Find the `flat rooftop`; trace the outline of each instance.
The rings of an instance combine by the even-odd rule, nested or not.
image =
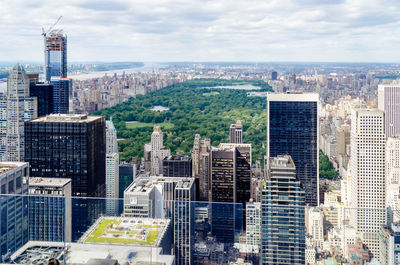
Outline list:
[[[174,264],[174,256],[161,254],[162,249],[157,247],[137,246],[127,245],[129,246],[120,245],[69,243],[60,242],[38,241],[29,241],[12,255],[11,258],[15,263],[11,264],[47,264],[48,256],[54,256],[63,262],[65,256],[65,264],[84,265],[88,264],[89,261],[95,259],[101,259],[118,260],[119,265],[127,262],[130,264],[151,264],[170,265]],[[65,253],[64,246],[67,251]],[[44,263],[37,263],[41,261]]]
[[[29,186],[44,187],[62,187],[66,185],[71,182],[71,179],[69,178],[46,178],[34,177],[30,177],[29,180]]]
[[[89,116],[86,114],[53,114],[49,115],[32,120],[29,122],[62,122],[81,123],[90,122],[99,119],[103,118],[103,116]]]
[[[129,245],[159,246],[161,241],[170,223],[169,219],[136,218],[126,217],[109,217],[100,217],[79,240],[80,243],[99,243]]]
[[[23,162],[0,162],[0,175],[8,172],[14,169],[28,164],[29,163]]]
[[[176,182],[178,183],[182,181],[184,182],[188,182],[191,178],[183,177],[170,177],[156,176],[152,176],[140,175],[136,177],[136,179],[125,189],[124,193],[132,193],[136,192],[149,193],[153,188],[156,185],[167,182]]]
[[[279,155],[276,157],[270,157],[269,159],[270,167],[277,168],[295,168],[295,166],[291,156],[287,155]]]
[[[176,155],[171,155],[169,156],[164,158],[164,161],[190,161],[192,160],[190,156]]]

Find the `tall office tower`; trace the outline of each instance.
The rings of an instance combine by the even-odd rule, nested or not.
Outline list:
[[[316,207],[307,207],[306,210],[306,231],[308,235],[310,235],[312,240],[311,245],[315,248],[323,248],[324,238],[324,214],[322,210],[320,208]]]
[[[269,93],[267,97],[267,157],[275,157],[279,155],[287,154],[291,156],[296,166],[296,172],[305,189],[306,201],[310,206],[319,206],[319,133],[318,94],[314,93],[306,94],[297,93],[279,94]]]
[[[162,162],[163,164],[163,176],[166,177],[192,177],[192,161],[191,157],[187,156],[179,155],[172,155],[165,157]]]
[[[112,216],[117,216],[119,207],[119,157],[118,153],[107,153],[106,156],[106,199],[107,197],[106,206],[106,211],[107,215]]]
[[[182,180],[176,183],[175,190],[173,214],[174,236],[174,246],[175,250],[174,252],[176,259],[175,264],[180,265],[193,264],[193,258],[195,235],[194,225],[195,221],[194,207],[195,195],[195,189],[194,178],[187,178],[186,182]]]
[[[106,121],[106,153],[110,154],[113,153],[118,153],[117,133],[117,132],[113,123],[112,120],[108,120],[110,121]]]
[[[236,124],[231,124],[230,127],[230,132],[229,136],[230,140],[230,143],[241,144],[242,142],[242,124],[240,120],[237,120]]]
[[[389,220],[396,222],[400,222],[400,136],[387,138],[385,154],[385,169],[386,195],[386,207],[390,207],[389,216]]]
[[[7,83],[7,106],[6,113],[7,111],[6,139],[6,153],[5,157],[7,161],[24,161],[25,140],[24,133],[24,122],[37,117],[37,99],[34,97],[30,97],[29,90],[29,80],[23,67],[19,64],[14,66],[12,71],[9,76]]]
[[[381,265],[400,265],[400,228],[399,224],[391,224],[391,225],[381,227],[379,233],[379,255],[378,259]]]
[[[256,245],[260,247],[261,247],[261,203],[259,202],[253,202],[250,198],[250,202],[247,203],[246,208],[246,244],[249,245]]]
[[[211,172],[210,156],[211,150],[211,143],[209,138],[200,138],[200,133],[195,135],[194,143],[192,151],[192,163],[193,173],[196,179],[196,186],[198,186],[198,189],[196,189],[196,195],[199,197],[195,200],[208,201],[209,199],[209,195],[210,187],[209,187]]]
[[[16,162],[0,162],[0,214],[1,218],[0,219],[0,262],[4,262],[7,258],[26,243],[29,241],[28,227],[28,196],[24,196],[28,194],[28,185],[25,181],[29,176],[29,167],[28,163]]]
[[[211,151],[211,181],[210,185],[211,191],[211,202],[224,202],[228,204],[212,204],[212,233],[216,236],[218,240],[227,241],[232,241],[234,238],[234,233],[241,229],[241,222],[236,220],[242,220],[245,215],[245,206],[250,198],[251,160],[251,144],[233,144],[221,143],[218,148],[213,147]],[[232,223],[229,223],[223,215],[232,215]],[[242,217],[236,216],[237,212],[242,212]],[[235,203],[241,203],[241,209],[235,205]]]
[[[400,85],[378,85],[378,108],[385,112],[385,128],[386,136],[389,137],[400,135]]]
[[[132,163],[130,163],[122,162],[119,166],[119,198],[123,198],[123,194],[125,189],[134,181],[136,174],[136,164]]]
[[[277,80],[277,72],[276,71],[272,71],[271,76],[271,80]]]
[[[51,81],[51,77],[61,78],[59,77],[66,78],[67,76],[67,36],[63,34],[63,30],[54,30],[44,36],[45,46],[45,77],[46,81]]]
[[[71,184],[71,179],[67,178],[29,178],[29,240],[34,241],[46,241],[71,242],[71,211],[71,193],[72,189]]]
[[[269,158],[268,160],[266,181],[263,186],[261,197],[262,226],[261,231],[262,244],[261,251],[261,264],[305,264],[305,193],[302,187],[302,183],[296,175],[296,167],[291,157],[287,155]]]
[[[162,162],[164,158],[170,155],[170,150],[168,149],[164,149],[163,140],[163,134],[161,130],[160,126],[155,126],[153,132],[151,136],[151,174],[154,175],[160,175],[162,172]]]
[[[355,220],[352,222],[356,224],[357,230],[362,235],[363,241],[376,258],[379,254],[379,241],[377,237],[377,233],[386,220],[385,203],[385,141],[386,137],[385,132],[385,114],[382,110],[353,109],[351,119],[351,156],[349,166],[351,173],[351,206],[356,209]]]
[[[89,116],[81,114],[54,114],[29,121],[25,123],[26,143],[25,156],[30,165],[30,169],[32,177],[48,177],[63,178],[67,177],[72,179],[72,195],[83,197],[105,197],[105,154],[106,150],[105,119],[103,116]]]
[[[37,99],[37,116],[40,117],[48,115],[53,113],[54,109],[53,98],[53,85],[52,85],[48,83],[44,83],[30,82],[30,96],[32,97],[36,97]]]
[[[69,96],[70,92],[68,91],[72,91],[72,79],[62,77],[64,78],[53,78],[50,82],[53,87],[53,111],[52,113],[68,114],[69,112]]]
[[[6,161],[6,152],[7,144],[6,140],[7,132],[7,96],[1,93],[0,96],[0,162],[5,161]]]

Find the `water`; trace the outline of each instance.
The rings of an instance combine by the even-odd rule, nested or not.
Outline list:
[[[103,71],[92,72],[76,74],[72,74],[68,75],[68,77],[76,80],[87,80],[89,79],[102,77],[106,75],[111,76],[115,73],[118,75],[122,75],[123,73],[128,74],[140,72],[150,72],[158,68],[165,67],[165,65],[163,65],[156,63],[144,63],[146,64],[142,67],[131,68],[115,70]]]

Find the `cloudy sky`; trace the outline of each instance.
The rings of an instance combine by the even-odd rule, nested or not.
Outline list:
[[[248,61],[257,62],[280,61],[365,62],[400,62],[400,0],[381,1],[377,0],[213,0],[133,0],[127,1],[109,0],[0,0],[0,61],[43,61],[43,42],[41,34],[42,25],[47,29],[61,14],[63,18],[59,25],[68,34],[68,61],[144,61],[148,62],[177,61]]]

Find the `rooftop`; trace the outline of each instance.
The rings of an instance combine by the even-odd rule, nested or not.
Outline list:
[[[269,159],[269,163],[270,167],[277,168],[295,168],[295,167],[294,163],[290,155],[279,155],[276,157],[270,157]]]
[[[62,122],[81,123],[90,122],[99,119],[103,118],[103,116],[89,116],[86,114],[53,114],[49,115],[32,120],[31,122]]]
[[[181,177],[172,177],[154,176],[147,176],[142,174],[142,175],[137,176],[135,180],[128,186],[124,192],[125,193],[139,192],[144,193],[149,193],[155,186],[156,185],[167,182],[177,182],[178,185],[181,181],[182,182],[181,187],[185,187],[184,185],[189,185],[187,187],[191,186],[189,184],[184,184],[193,182],[193,178]]]
[[[190,156],[178,155],[171,155],[169,156],[164,158],[164,160],[182,161],[191,161],[191,157]]]
[[[0,162],[0,175],[8,172],[12,170],[21,166],[27,165],[29,163],[23,162]]]
[[[32,177],[30,178],[29,179],[29,186],[46,187],[52,186],[53,187],[62,187],[66,185],[71,182],[71,179],[69,178],[44,178],[36,177]]]

